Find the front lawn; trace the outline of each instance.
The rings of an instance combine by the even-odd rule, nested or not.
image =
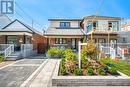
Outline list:
[[[119,60],[120,61],[115,61],[109,58],[105,59],[102,58],[101,60],[102,62],[103,63],[111,67],[113,67],[117,70],[129,76],[130,76],[130,63],[125,61]]]

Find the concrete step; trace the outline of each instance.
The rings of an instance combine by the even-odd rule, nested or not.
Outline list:
[[[11,54],[5,59],[8,60],[17,60],[22,58],[21,52],[15,52]]]
[[[6,61],[13,61],[21,59],[22,58],[11,58],[13,57],[9,58],[7,56]]]

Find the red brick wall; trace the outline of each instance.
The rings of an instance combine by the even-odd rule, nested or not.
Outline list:
[[[0,36],[0,44],[5,44],[6,42],[6,36]]]
[[[35,49],[37,49],[38,53],[45,53],[45,52],[47,49],[47,38],[46,38],[43,36],[38,34],[34,34],[33,37],[34,50]]]

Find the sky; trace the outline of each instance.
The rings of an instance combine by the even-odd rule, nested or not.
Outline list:
[[[38,29],[41,30],[45,28],[49,25],[48,20],[49,19],[53,18],[57,18],[76,19],[81,19],[85,16],[91,15],[95,15],[98,10],[98,15],[103,16],[121,17],[122,18],[129,19],[130,17],[130,0],[104,0],[103,4],[101,5],[102,0],[15,0],[16,3],[15,8],[15,14],[9,16],[13,19],[17,18],[18,19],[30,25],[32,25],[32,18],[34,21],[33,26]],[[21,9],[20,10],[18,6],[20,6]],[[102,8],[99,10],[100,6]],[[21,10],[22,8],[24,11],[24,12]],[[30,17],[31,15],[31,19]],[[28,15],[30,16],[27,16]]]

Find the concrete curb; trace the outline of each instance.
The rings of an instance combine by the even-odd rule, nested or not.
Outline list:
[[[40,72],[45,65],[47,64],[48,60],[47,58],[36,70],[32,73],[28,79],[23,82],[23,85],[22,83],[20,87],[29,87],[29,86],[36,77]]]

